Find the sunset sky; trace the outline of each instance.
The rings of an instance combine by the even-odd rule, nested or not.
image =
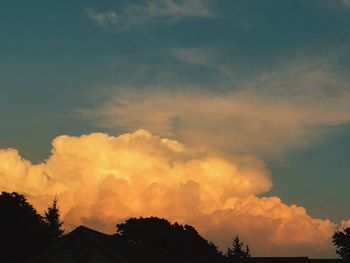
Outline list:
[[[67,229],[82,224],[107,232],[113,232],[115,224],[131,216],[158,216],[193,225],[206,237],[224,249],[237,232],[250,246],[253,255],[335,257],[335,250],[330,244],[332,232],[350,224],[349,186],[350,178],[350,0],[169,0],[129,1],[118,0],[34,1],[2,0],[0,6],[0,190],[23,192],[39,211],[45,209],[57,193]]]

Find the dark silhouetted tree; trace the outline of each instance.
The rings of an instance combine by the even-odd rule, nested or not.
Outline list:
[[[62,227],[63,223],[63,222],[60,221],[60,212],[56,202],[58,202],[57,197],[55,197],[51,205],[45,213],[44,217],[45,221],[47,224],[47,229],[49,237],[51,241],[55,241],[59,238],[64,234],[64,231]]]
[[[47,233],[47,225],[43,219],[26,199],[24,196],[15,192],[10,193],[6,192],[2,192],[0,196],[0,258],[2,262],[25,262],[46,246],[49,240]]]
[[[250,258],[251,257],[248,245],[244,245],[244,243],[240,241],[238,235],[233,239],[232,243],[232,247],[228,248],[227,251],[226,256],[228,260],[228,262],[247,262]]]
[[[333,236],[332,238],[332,242],[336,247],[336,253],[341,256],[343,260],[350,261],[350,227],[349,227],[347,228],[346,228],[341,231],[336,231]]]
[[[160,252],[161,254],[171,258],[180,258],[184,259],[199,258],[214,259],[222,256],[214,244],[209,242],[199,235],[195,228],[189,225],[181,225],[177,223],[172,224],[166,220],[155,217],[145,218],[133,218],[129,219],[123,223],[117,225],[117,235],[132,244],[143,248],[148,248]]]

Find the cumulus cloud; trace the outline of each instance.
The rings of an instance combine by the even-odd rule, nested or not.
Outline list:
[[[267,192],[272,186],[270,174],[263,161],[249,155],[242,155],[229,160],[202,150],[185,146],[178,141],[161,138],[142,129],[135,132],[112,137],[102,133],[95,133],[78,137],[60,136],[53,140],[51,154],[46,161],[35,165],[22,158],[16,150],[4,149],[0,151],[0,189],[7,191],[18,191],[24,193],[40,212],[47,208],[49,202],[57,193],[63,217],[67,228],[83,224],[103,231],[114,232],[115,224],[129,217],[148,216],[158,216],[182,223],[189,223],[197,227],[204,236],[218,244],[224,250],[230,243],[230,239],[237,233],[250,245],[255,255],[287,255],[305,253],[309,255],[328,255],[332,253],[329,244],[335,225],[328,220],[315,219],[309,216],[303,207],[283,204],[278,197],[257,197],[262,193]]]
[[[87,9],[88,16],[100,26],[107,26],[118,25],[120,29],[129,29],[136,26],[142,26],[148,23],[150,23],[158,19],[164,20],[168,22],[174,22],[186,18],[197,18],[212,17],[214,16],[206,0],[195,0],[187,1],[183,0],[179,1],[171,0],[150,0],[152,1],[147,1],[141,4],[128,4],[119,9],[121,10],[101,12],[95,10],[91,8]]]
[[[349,82],[327,69],[301,63],[294,63],[276,71],[263,73],[245,80],[236,82],[230,90],[218,91],[214,89],[206,90],[190,87],[164,86],[144,89],[128,87],[118,87],[109,91],[109,98],[103,103],[92,109],[81,109],[80,114],[98,126],[106,128],[115,128],[126,131],[144,128],[166,137],[179,139],[188,145],[205,146],[231,154],[236,153],[253,153],[265,157],[277,157],[289,150],[306,147],[320,140],[340,126],[350,122],[350,95]],[[203,61],[201,57],[188,57],[190,61]]]

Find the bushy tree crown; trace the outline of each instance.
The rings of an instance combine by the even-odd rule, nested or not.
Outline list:
[[[118,235],[129,242],[141,247],[151,248],[160,252],[164,255],[176,258],[209,258],[220,257],[221,255],[214,244],[209,242],[199,235],[195,228],[189,225],[181,225],[177,223],[172,224],[166,220],[155,217],[144,218],[131,218],[121,224],[117,224],[117,235]]]
[[[340,231],[336,231],[333,236],[332,241],[332,242],[336,247],[336,253],[342,257],[342,259],[347,260],[345,261],[350,261],[350,227],[349,227]]]

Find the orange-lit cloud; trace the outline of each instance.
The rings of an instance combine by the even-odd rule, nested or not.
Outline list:
[[[12,149],[0,150],[0,188],[5,191],[18,191],[24,193],[39,211],[45,210],[56,193],[58,196],[63,218],[68,228],[82,224],[104,231],[113,232],[115,224],[128,217],[153,216],[165,217],[172,221],[193,224],[207,238],[224,248],[230,244],[230,239],[237,233],[249,244],[255,255],[332,255],[333,250],[330,246],[330,239],[336,225],[328,220],[315,219],[309,216],[304,208],[293,205],[286,205],[277,197],[258,197],[257,195],[268,191],[272,186],[270,174],[263,161],[248,155],[228,159],[193,148],[188,148],[177,141],[161,138],[143,130],[114,137],[101,133],[95,133],[79,137],[61,136],[54,139],[51,155],[45,162],[35,165],[20,157],[19,153]]]
[[[341,222],[338,230],[342,230],[346,228],[350,227],[350,219],[346,219],[348,220],[342,220]]]

